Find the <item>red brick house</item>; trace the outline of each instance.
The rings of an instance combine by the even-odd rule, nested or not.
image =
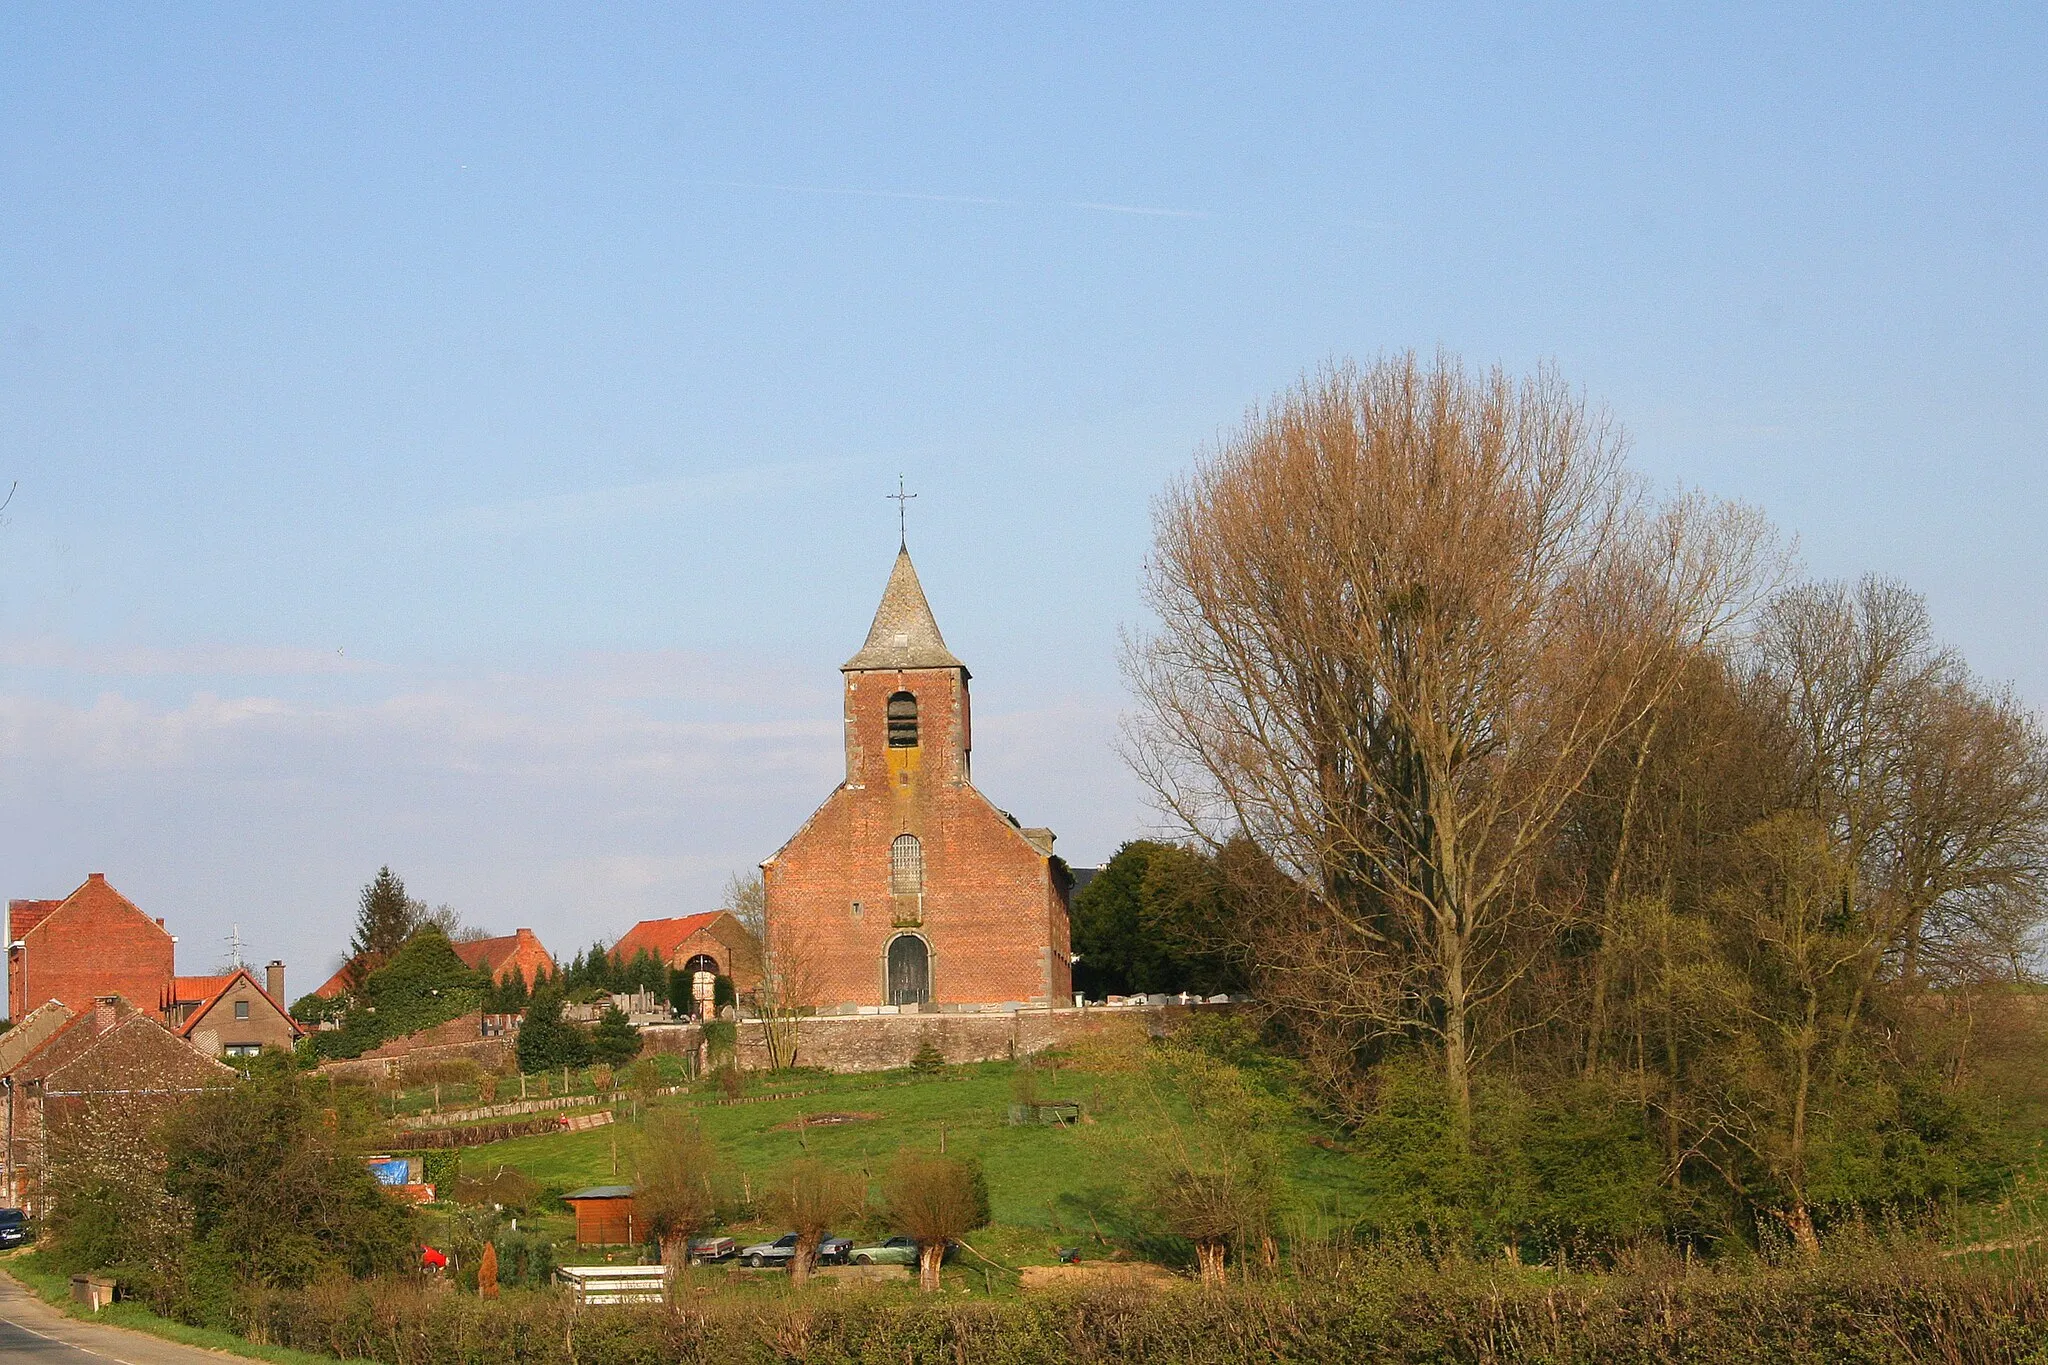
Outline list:
[[[763,868],[769,945],[789,963],[790,981],[822,1009],[888,1006],[903,1008],[1062,1003],[1071,993],[1068,923],[1070,876],[1054,853],[1051,830],[1023,828],[971,785],[970,670],[945,646],[907,551],[900,550],[864,646],[844,665],[845,780]]]
[[[18,1019],[44,1001],[57,1000],[76,1013],[89,1007],[97,997],[117,995],[129,1001],[157,1002],[174,981],[174,940],[160,920],[149,917],[107,882],[103,873],[92,873],[84,884],[62,900],[10,900],[7,922],[9,1016]]]
[[[513,935],[454,942],[452,946],[462,961],[474,969],[489,970],[493,983],[503,982],[515,973],[522,977],[526,986],[531,989],[537,977],[544,973],[551,977],[559,974],[556,962],[530,928],[518,928]]]
[[[132,1159],[133,1148],[164,1110],[190,1095],[234,1081],[236,1072],[200,1054],[158,1021],[115,995],[91,1001],[85,1010],[73,1011],[60,1003],[42,1006],[0,1040],[0,1202],[42,1214],[53,1191],[45,1189],[44,1170],[50,1147],[62,1141],[75,1161],[115,1164]]]
[[[730,911],[721,910],[680,917],[642,921],[634,925],[609,951],[615,962],[630,963],[644,951],[672,970],[728,977],[739,995],[751,993],[760,982],[762,967],[760,942]]]
[[[243,1058],[257,1056],[265,1046],[290,1049],[304,1033],[283,1002],[285,970],[280,962],[269,964],[270,985],[259,985],[246,967],[217,977],[177,977],[160,1010],[167,1024],[182,1038],[208,1057]]]

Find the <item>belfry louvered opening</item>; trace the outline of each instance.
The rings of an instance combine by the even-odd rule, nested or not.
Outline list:
[[[920,842],[915,835],[905,834],[894,838],[891,849],[891,890],[893,895],[910,896],[921,894],[924,869]]]
[[[887,745],[893,748],[915,747],[919,744],[917,699],[911,692],[903,691],[890,696],[886,705],[887,729]]]

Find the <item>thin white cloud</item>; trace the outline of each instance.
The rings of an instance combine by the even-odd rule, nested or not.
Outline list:
[[[0,667],[56,671],[103,677],[183,676],[198,677],[266,677],[359,674],[387,671],[386,664],[349,656],[340,650],[269,645],[199,644],[169,648],[130,644],[105,646],[83,644],[47,636],[0,639]]]

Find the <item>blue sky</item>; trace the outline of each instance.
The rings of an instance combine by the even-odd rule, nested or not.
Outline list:
[[[0,14],[0,484],[20,483],[0,531],[0,860],[7,896],[59,896],[98,870],[181,932],[181,970],[211,968],[230,924],[308,987],[338,959],[359,885],[387,861],[422,895],[501,931],[528,924],[562,952],[644,916],[710,908],[726,875],[771,853],[837,779],[836,666],[859,644],[895,548],[894,477],[910,480],[912,548],[948,641],[976,670],[979,783],[1079,862],[1097,861],[1153,819],[1115,755],[1118,630],[1140,626],[1149,498],[1244,409],[1328,358],[1413,347],[1521,369],[1552,361],[1628,427],[1643,472],[1763,506],[1818,576],[1893,573],[1928,594],[1942,636],[2036,705],[2048,697],[2043,600],[2044,260],[2044,19],[2026,7],[1621,9],[1296,7],[236,7],[13,6]]]

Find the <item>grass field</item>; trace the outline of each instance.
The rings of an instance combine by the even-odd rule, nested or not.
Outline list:
[[[787,1072],[763,1084],[742,1103],[725,1104],[709,1088],[656,1103],[687,1106],[716,1145],[721,1158],[757,1185],[791,1160],[806,1154],[878,1177],[898,1150],[905,1147],[979,1158],[988,1177],[994,1224],[971,1241],[1011,1265],[1052,1263],[1058,1248],[1092,1241],[1098,1231],[1111,1232],[1115,1208],[1133,1189],[1132,1166],[1173,1120],[1147,1092],[1077,1070],[1060,1071],[1042,1087],[1045,1097],[1079,1099],[1086,1119],[1078,1125],[1010,1125],[1009,1114],[1018,1067],[1008,1062],[946,1068],[928,1077],[902,1071],[857,1077]],[[615,1181],[631,1184],[637,1126],[629,1121],[590,1131],[507,1140],[464,1152],[462,1171],[481,1176],[507,1164],[556,1191]],[[1329,1223],[1355,1213],[1367,1191],[1358,1162],[1325,1146],[1329,1134],[1304,1120],[1281,1135],[1293,1208],[1313,1223]],[[851,1123],[811,1126],[806,1121],[820,1114],[871,1115]]]
[[[1122,1074],[1095,1074],[1077,1064],[1041,1079],[1041,1097],[1080,1100],[1086,1121],[1074,1126],[1011,1125],[1008,1118],[1020,1067],[988,1062],[920,1075],[906,1071],[854,1076],[799,1072],[752,1078],[745,1103],[724,1103],[709,1084],[655,1104],[689,1108],[717,1147],[721,1162],[737,1169],[757,1189],[791,1160],[805,1154],[879,1178],[896,1152],[905,1147],[979,1158],[988,1177],[994,1221],[969,1239],[974,1248],[1010,1267],[1050,1263],[1062,1247],[1080,1247],[1086,1255],[1107,1254],[1113,1242],[1148,1253],[1126,1216],[1142,1187],[1148,1151],[1173,1137],[1177,1102]],[[1277,1125],[1286,1179],[1283,1226],[1312,1233],[1354,1224],[1374,1210],[1379,1176],[1372,1161],[1343,1151],[1339,1134],[1298,1116]],[[638,1126],[626,1118],[634,1106],[621,1104],[622,1121],[604,1129],[517,1139],[471,1149],[462,1156],[462,1170],[480,1176],[508,1164],[557,1193],[588,1184],[633,1183]],[[1950,1245],[1993,1244],[2031,1237],[2048,1223],[2048,1139],[2020,1169],[2005,1199],[1947,1210]],[[524,1220],[522,1226],[554,1237],[564,1261],[603,1257],[574,1247],[566,1213]],[[778,1234],[782,1228],[752,1222],[723,1230],[742,1238]],[[812,1126],[805,1120],[825,1114],[864,1115],[857,1122]],[[888,1231],[872,1220],[865,1227],[840,1229],[850,1236]]]

